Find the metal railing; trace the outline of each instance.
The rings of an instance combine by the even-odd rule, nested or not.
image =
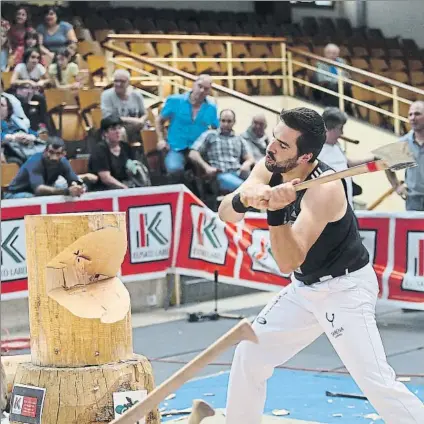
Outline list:
[[[169,84],[178,89],[190,90],[184,81],[189,81],[194,82],[197,78],[197,76],[177,69],[151,59],[141,56],[117,46],[112,43],[108,42],[103,45],[109,53],[114,53],[121,56],[114,57],[109,54],[107,63],[111,64],[115,64],[123,67],[127,66],[129,70],[137,72],[142,76],[133,79],[139,81],[147,80],[156,82],[158,87],[158,96],[154,96],[148,92],[149,97],[164,99],[163,93],[164,89],[164,84]],[[278,117],[281,112],[281,110],[269,106],[256,100],[252,97],[223,86],[218,84],[212,83],[212,89],[218,92],[237,99],[257,107],[262,110],[273,113]],[[157,75],[144,70],[143,68],[128,64],[124,59],[131,59],[141,64],[148,65],[157,69]],[[360,142],[343,135],[341,138],[344,142],[349,142],[357,145]]]
[[[339,101],[339,108],[345,111],[345,102],[347,101],[359,106],[378,113],[393,120],[394,133],[400,136],[401,122],[408,123],[407,116],[401,115],[400,110],[406,111],[403,105],[409,106],[413,101],[398,94],[401,89],[404,93],[408,93],[410,97],[416,97],[420,96],[424,98],[424,90],[419,89],[379,75],[342,63],[330,60],[296,48],[288,47],[287,52],[288,70],[292,69],[294,65],[309,71],[320,73],[335,78],[337,81],[338,91],[333,91],[304,79],[297,77],[289,70],[288,77],[289,94],[293,95],[295,82],[301,85],[315,89],[337,97]],[[349,84],[353,87],[358,87],[369,93],[376,94],[385,98],[385,100],[368,102],[346,95],[345,90],[345,83]],[[337,76],[309,64],[308,59],[326,64],[337,68],[338,71]],[[389,91],[355,80],[355,77],[363,79],[374,85],[387,87]],[[354,77],[344,76],[343,73],[352,73]],[[379,106],[381,105],[387,105],[388,109]]]
[[[117,63],[112,53],[137,61],[141,57],[150,61],[138,61],[161,71],[161,79],[166,77],[175,81],[175,74],[171,69],[181,72],[188,67],[199,64],[223,65],[219,73],[210,73],[214,81],[225,81],[230,90],[234,90],[237,79],[252,82],[263,80],[273,81],[282,95],[294,96],[297,87],[315,90],[338,98],[339,109],[345,110],[346,102],[350,102],[357,108],[365,108],[368,114],[373,112],[391,127],[396,135],[401,135],[402,123],[407,124],[407,109],[412,102],[411,98],[420,96],[424,98],[424,91],[379,75],[315,55],[309,52],[288,46],[285,38],[263,37],[245,37],[184,35],[137,34],[109,34],[108,39],[104,46],[108,52],[107,63],[109,76],[111,76],[112,66]],[[169,44],[165,57],[142,56],[122,47],[122,43],[151,43],[163,46]],[[200,45],[221,44],[221,57],[197,55],[196,50]],[[242,51],[246,44],[252,47],[257,44],[266,45],[273,57],[252,57],[248,50]],[[330,76],[337,81],[337,92],[316,83],[312,77],[315,73]],[[371,100],[346,95],[345,83],[358,89],[360,94],[364,92],[371,94],[365,97],[375,97]],[[316,66],[317,61],[337,68],[337,75],[324,71]],[[188,44],[193,46],[191,58],[182,56],[180,47]],[[132,69],[136,72],[140,72],[139,80],[154,80],[153,73]],[[264,71],[257,75],[251,66],[252,62]],[[174,82],[173,87],[174,93],[183,88]],[[177,76],[187,79],[188,71]],[[215,87],[217,91],[229,95],[229,93]],[[244,72],[244,67],[249,69],[253,72]],[[374,85],[364,84],[363,79]],[[161,70],[158,65],[167,66]],[[250,103],[248,96],[243,99]]]

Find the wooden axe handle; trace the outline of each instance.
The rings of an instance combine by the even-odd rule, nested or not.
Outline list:
[[[394,189],[393,187],[389,189],[381,195],[372,203],[367,207],[367,210],[372,210],[376,208],[379,205],[395,191],[395,187]]]
[[[381,195],[372,203],[367,207],[367,210],[372,210],[376,208],[379,205],[387,198],[392,194],[394,193],[396,189],[393,187],[392,187],[389,189]],[[405,181],[401,181],[400,184],[403,184],[404,182]]]
[[[312,187],[316,185],[338,180],[344,178],[367,173],[381,171],[389,168],[386,163],[382,160],[377,160],[353,167],[349,168],[345,170],[336,172],[325,176],[305,181],[294,186],[296,191],[303,190]]]
[[[135,405],[129,409],[120,417],[110,422],[110,424],[133,424],[153,410],[163,399],[177,389],[196,374],[200,370],[229,348],[243,340],[249,340],[255,343],[259,342],[254,332],[250,323],[247,319],[244,319],[235,326],[195,358],[188,363],[173,375],[147,395],[143,401]]]

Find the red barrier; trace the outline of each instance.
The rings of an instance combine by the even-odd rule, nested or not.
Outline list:
[[[244,220],[236,225],[225,224],[184,186],[177,185],[134,189],[128,191],[118,190],[86,194],[81,200],[74,200],[60,196],[2,201],[2,267],[2,300],[27,296],[24,216],[28,214],[89,212],[98,211],[121,211],[127,214],[128,249],[121,271],[121,279],[125,282],[148,280],[163,277],[170,272],[212,279],[215,270],[219,271],[220,281],[265,290],[277,291],[290,282],[289,276],[281,274],[270,251],[269,234],[265,216],[260,214],[247,214]],[[383,213],[368,211],[356,211],[363,241],[368,250],[379,281],[381,301],[424,310],[424,212]]]

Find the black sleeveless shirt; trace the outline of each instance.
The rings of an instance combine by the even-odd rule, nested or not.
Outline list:
[[[353,210],[348,201],[345,215],[338,221],[328,223],[319,237],[309,251],[304,262],[294,273],[295,278],[307,284],[312,284],[320,281],[320,278],[328,276],[336,277],[359,269],[366,265],[369,261],[369,254],[362,242],[359,231],[358,222]],[[291,224],[295,221],[301,210],[300,205],[302,199],[307,189],[297,192],[296,199],[292,204],[288,205]],[[317,178],[324,172],[333,168],[318,160],[318,164],[305,180]],[[283,181],[281,174],[272,174],[269,184],[272,187],[282,183]],[[342,180],[343,183],[346,191],[346,182]]]

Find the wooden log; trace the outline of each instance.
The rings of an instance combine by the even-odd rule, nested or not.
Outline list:
[[[7,383],[5,367],[4,368],[3,360],[1,360],[1,366],[0,364],[1,372],[1,383],[0,404],[0,413],[1,413],[6,409],[7,403]]]
[[[6,390],[8,394],[11,393],[16,372],[18,365],[25,362],[30,363],[31,361],[31,354],[25,354],[23,355],[12,355],[2,356],[1,359],[2,365],[2,369],[5,373],[5,377],[4,381],[6,385]],[[3,378],[2,383],[3,385]]]
[[[116,277],[126,252],[127,244],[125,213],[92,213],[25,216],[27,264],[28,272],[29,307],[32,364],[51,367],[75,367],[104,364],[129,359],[133,356],[131,318],[129,293],[121,281]]]
[[[15,384],[20,384],[46,388],[44,405],[42,412],[42,424],[105,424],[110,422],[114,417],[113,392],[139,390],[146,389],[148,393],[152,391],[154,387],[153,373],[150,363],[144,356],[134,355],[132,359],[121,362],[97,366],[70,368],[41,367],[30,363],[23,363],[18,366],[15,378]],[[157,408],[146,416],[146,424],[159,424],[161,419]],[[10,420],[11,424],[16,422]]]

